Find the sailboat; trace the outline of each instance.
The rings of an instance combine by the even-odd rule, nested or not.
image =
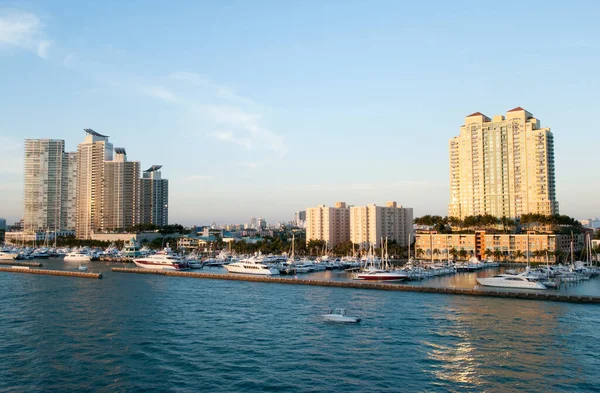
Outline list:
[[[366,267],[364,272],[357,273],[354,279],[356,280],[377,281],[401,281],[406,280],[408,276],[404,272],[398,271],[393,271],[389,270],[389,256],[387,250],[387,237],[384,245],[383,240],[381,240],[382,244],[382,256],[381,265],[379,268],[374,265],[374,245],[371,245],[367,262],[368,265],[370,261],[370,265]]]

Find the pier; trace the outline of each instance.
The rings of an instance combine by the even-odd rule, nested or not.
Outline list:
[[[4,261],[0,261],[0,265],[17,266],[37,267],[39,267],[43,266],[42,263],[36,262],[22,262],[15,260],[11,261],[3,260]]]
[[[102,273],[71,271],[50,270],[42,269],[31,269],[27,266],[19,266],[15,264],[10,267],[0,267],[0,272],[4,272],[21,273],[42,275],[59,276],[76,277],[87,278],[102,279]]]
[[[225,274],[215,274],[160,270],[128,268],[112,268],[112,272],[142,274],[148,274],[206,279],[273,283],[293,285],[303,285],[362,289],[430,293],[454,295],[491,297],[563,302],[576,303],[600,304],[600,297],[572,295],[540,292],[523,292],[456,288],[434,287],[403,285],[379,283],[350,282],[338,281],[306,280],[287,278]]]

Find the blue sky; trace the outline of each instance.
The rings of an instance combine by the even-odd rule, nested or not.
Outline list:
[[[600,3],[593,1],[508,1],[485,4],[479,1],[154,1],[0,1],[0,216],[13,221],[22,216],[22,162],[24,138],[64,138],[70,151],[84,138],[83,127],[109,135],[115,146],[127,148],[128,159],[142,161],[142,167],[163,164],[163,176],[170,179],[171,223],[245,222],[252,216],[264,216],[268,221],[291,220],[294,211],[322,203],[330,205],[339,200],[358,205],[392,200],[415,209],[415,216],[431,213],[446,215],[448,199],[448,139],[457,134],[466,114],[480,111],[491,117],[521,105],[554,131],[557,173],[557,195],[562,212],[582,219],[600,215],[599,140],[598,123],[594,120],[599,109],[600,30],[597,20]]]

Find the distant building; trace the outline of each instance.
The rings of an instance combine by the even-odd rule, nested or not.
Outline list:
[[[141,224],[153,224],[159,227],[168,226],[169,196],[169,184],[167,179],[162,179],[160,169],[163,167],[160,165],[154,165],[143,172],[140,182],[141,208]]]
[[[582,220],[580,221],[582,225],[586,228],[593,229],[599,229],[600,227],[600,219],[598,218],[594,218],[596,219],[588,219]]]
[[[341,243],[346,242],[350,240],[350,208],[347,207],[345,202],[336,202],[335,207],[327,207],[324,205],[319,205],[316,207],[307,208],[306,213],[307,224],[306,225],[306,240],[307,244],[312,240],[324,240],[330,249]]]
[[[300,212],[295,212],[294,217],[294,225],[301,228],[304,228],[306,223],[306,211],[298,211]]]
[[[114,148],[114,160],[105,162],[105,178],[103,184],[104,202],[103,213],[103,228],[110,229],[122,229],[137,225],[140,221],[140,162],[128,161],[125,148]]]
[[[4,230],[6,231],[8,229],[6,224],[6,220],[4,218],[0,218],[0,230]]]
[[[467,116],[458,136],[453,137],[449,142],[450,158],[450,194],[449,215],[462,219],[466,216],[489,214],[498,217],[504,216],[514,218],[530,213],[547,215],[559,213],[559,208],[555,193],[554,139],[550,128],[542,128],[539,120],[522,108],[518,107],[507,112],[506,116],[495,116],[491,119],[479,112]]]
[[[395,201],[386,202],[386,206],[377,206],[373,204],[365,206],[350,208],[350,240],[354,243],[366,247],[373,245],[380,248],[382,240],[395,241],[402,246],[408,246],[409,237],[412,233],[413,223],[413,209],[400,206],[399,207]]]
[[[266,229],[267,227],[267,223],[265,219],[261,217],[259,217],[257,224],[258,225],[257,229]]]
[[[77,172],[75,164],[74,153],[64,153],[64,140],[50,139],[25,139],[24,174],[24,230],[29,231],[50,231],[71,230],[75,228],[75,216],[76,198],[74,194]]]
[[[251,217],[250,222],[250,228],[255,229],[257,228],[257,221],[256,217]]]
[[[85,129],[86,135],[85,141],[79,144],[77,154],[77,213],[76,236],[81,239],[90,239],[93,232],[105,228],[103,221],[104,217],[104,201],[103,184],[105,177],[105,162],[113,160],[113,145],[108,141],[109,136],[102,135],[91,129]]]

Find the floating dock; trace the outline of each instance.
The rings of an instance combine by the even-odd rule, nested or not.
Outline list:
[[[31,274],[44,275],[59,276],[76,277],[87,278],[102,279],[102,273],[85,272],[75,271],[45,270],[47,269],[31,269],[27,266],[19,266],[14,264],[10,267],[0,267],[0,272],[26,273]]]
[[[22,262],[18,260],[12,260],[14,261],[6,260],[2,260],[1,262],[0,260],[0,265],[17,266],[39,267],[43,266],[42,265],[41,263],[37,262]]]
[[[112,268],[112,272],[143,274],[147,274],[208,279],[272,283],[295,285],[302,285],[347,288],[412,292],[435,293],[441,294],[506,298],[577,303],[600,304],[600,297],[571,295],[541,292],[524,292],[455,288],[435,287],[417,286],[393,284],[334,281],[310,280],[283,278],[229,274],[215,274],[145,269],[127,268]]]

